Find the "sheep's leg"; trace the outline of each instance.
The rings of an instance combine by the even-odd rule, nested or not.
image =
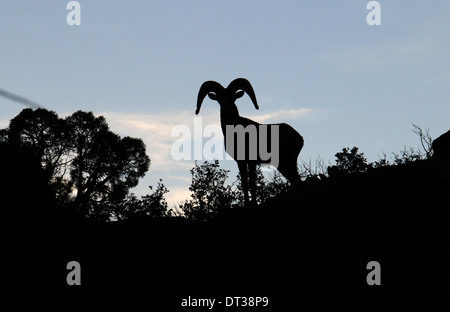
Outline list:
[[[248,165],[249,177],[249,185],[251,197],[251,201],[253,205],[256,205],[256,164],[252,163]]]
[[[287,164],[278,166],[278,171],[288,180],[293,187],[298,186],[301,182],[300,176],[299,176],[296,162],[292,161]]]
[[[248,173],[247,164],[245,163],[239,162],[238,165],[241,177],[241,183],[244,195],[244,204],[247,208],[249,205],[249,201],[248,190],[249,192],[248,185]]]

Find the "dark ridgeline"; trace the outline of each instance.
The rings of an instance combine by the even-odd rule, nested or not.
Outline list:
[[[435,158],[376,168],[355,169],[353,173],[332,175],[325,178],[307,181],[259,205],[240,210],[234,209],[208,222],[203,222],[176,217],[157,218],[141,217],[118,222],[109,222],[80,216],[80,210],[71,210],[56,199],[55,189],[49,186],[47,176],[40,159],[31,148],[12,146],[2,131],[0,148],[1,182],[1,290],[76,291],[144,291],[149,297],[164,294],[188,296],[195,293],[204,296],[208,294],[268,296],[285,292],[296,294],[284,300],[299,300],[306,291],[325,291],[332,292],[360,290],[401,292],[407,290],[448,290],[450,273],[447,267],[450,259],[447,251],[449,244],[449,211],[450,161],[448,157]],[[81,266],[81,286],[66,285],[67,266],[68,261],[78,261]],[[378,261],[381,266],[381,286],[368,286],[366,264],[371,261]]]
[[[292,185],[297,185],[301,182],[297,169],[297,158],[304,144],[303,137],[293,128],[289,125],[284,123],[263,125],[244,117],[240,116],[235,101],[246,93],[249,95],[256,109],[259,109],[255,93],[249,81],[243,78],[237,78],[230,83],[226,89],[216,81],[207,81],[202,84],[198,94],[196,114],[199,113],[204,98],[208,95],[210,99],[215,100],[220,104],[220,114],[221,126],[224,138],[226,152],[235,159],[239,168],[246,206],[249,206],[249,200],[248,191],[250,190],[253,205],[256,205],[256,166],[259,164],[272,164],[287,178]],[[235,137],[229,143],[227,133],[230,125],[234,130],[236,126],[242,126],[247,130],[255,130],[256,137],[252,138],[251,135],[243,131],[231,134]],[[264,139],[259,126],[263,126],[266,131],[266,139]],[[265,153],[270,151],[270,157],[261,157],[261,153]],[[241,147],[238,142],[242,140],[246,144]],[[278,146],[271,146],[276,141]]]

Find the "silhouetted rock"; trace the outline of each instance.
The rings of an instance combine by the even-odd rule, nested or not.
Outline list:
[[[433,140],[432,147],[434,154],[433,152],[433,157],[436,159],[450,159],[450,130]]]

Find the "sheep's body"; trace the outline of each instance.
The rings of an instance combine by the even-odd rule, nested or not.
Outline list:
[[[236,161],[240,171],[245,203],[249,203],[248,189],[252,195],[252,202],[256,203],[256,165],[261,164],[270,164],[277,168],[289,181],[293,185],[297,185],[300,181],[297,169],[297,158],[303,146],[303,138],[296,130],[286,123],[272,124],[261,124],[245,117],[241,117],[235,104],[235,100],[243,95],[243,91],[247,92],[256,108],[259,109],[254,92],[250,84],[246,79],[237,78],[226,89],[216,82],[210,81],[204,83],[200,89],[198,97],[196,114],[198,114],[201,104],[206,94],[212,99],[218,101],[221,107],[220,114],[222,131],[224,136],[225,148],[228,154]],[[244,141],[243,145],[239,145],[239,140]],[[265,131],[265,140],[261,131]]]
[[[303,138],[296,130],[286,123],[272,124],[261,124],[246,118],[240,117],[236,124],[224,123],[221,124],[224,137],[225,147],[226,152],[237,162],[240,168],[245,164],[270,164],[277,168],[292,184],[298,184],[300,180],[297,170],[297,158],[303,146]],[[227,125],[234,128],[241,124],[246,130],[250,124],[256,129],[256,137],[252,138],[250,134],[246,138],[245,151],[241,151],[237,143],[239,134],[238,133],[232,141],[234,145],[225,144],[229,141],[226,128]],[[251,138],[255,142],[256,152],[256,159],[250,154],[249,148]],[[267,129],[267,135],[266,139],[260,137],[260,130],[263,126]],[[276,160],[273,160],[274,148],[278,148]],[[267,153],[271,157],[261,157],[261,150]],[[275,140],[279,140],[277,146],[272,146]],[[261,140],[264,140],[265,145],[261,147]],[[241,159],[239,155],[245,155],[245,159]]]

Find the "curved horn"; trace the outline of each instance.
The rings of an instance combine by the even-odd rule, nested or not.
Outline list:
[[[235,92],[235,91],[242,90],[248,94],[252,101],[256,109],[259,109],[256,98],[255,93],[250,83],[247,79],[243,78],[237,78],[230,83],[227,88],[228,89]]]
[[[217,82],[215,81],[205,81],[200,88],[198,95],[197,102],[197,106],[195,114],[197,115],[199,113],[203,100],[208,93],[212,91],[213,92],[217,93],[221,90],[223,90],[223,86]]]

